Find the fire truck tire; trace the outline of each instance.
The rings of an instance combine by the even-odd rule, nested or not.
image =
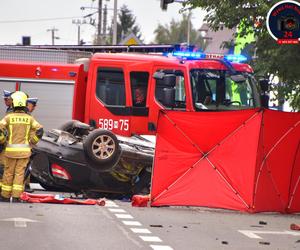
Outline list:
[[[90,162],[89,166],[100,172],[107,171],[111,170],[118,162],[120,157],[121,151],[117,137],[111,132],[107,130],[97,129],[89,133],[83,144],[84,151],[88,159],[86,159]]]

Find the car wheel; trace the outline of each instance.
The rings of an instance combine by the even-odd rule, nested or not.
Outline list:
[[[107,171],[116,165],[119,160],[121,151],[119,145],[118,139],[111,131],[105,130],[96,129],[89,134],[86,139],[83,143],[83,147],[88,159],[91,163],[90,166],[96,170],[101,171]]]

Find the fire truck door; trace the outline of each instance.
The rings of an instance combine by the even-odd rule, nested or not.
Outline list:
[[[148,127],[149,103],[149,87],[150,73],[147,71],[138,71],[133,69],[133,70],[129,72],[130,85],[131,99],[130,105],[132,106],[131,123],[131,130],[132,134],[149,134]]]
[[[125,66],[121,64],[120,65],[104,63],[105,66],[99,65],[94,65],[93,71],[92,82],[88,90],[90,93],[90,98],[88,98],[89,104],[87,105],[89,108],[86,115],[89,123],[98,128],[110,130],[119,135],[130,136],[131,132],[131,108],[129,105],[129,93],[126,77],[126,70]]]
[[[151,108],[149,112],[149,128],[156,130],[157,123],[159,111],[165,109],[177,111],[186,111],[189,105],[187,96],[188,92],[186,84],[187,84],[187,76],[185,72],[184,68],[171,68],[163,66],[161,67],[157,66],[154,68],[154,72],[158,72],[167,75],[171,75],[175,76],[175,82],[171,85],[166,82],[162,79],[156,79],[152,78],[152,84],[151,95],[153,99],[153,104],[152,102]],[[172,99],[172,104],[170,107],[169,103],[165,103],[165,97],[171,93]]]

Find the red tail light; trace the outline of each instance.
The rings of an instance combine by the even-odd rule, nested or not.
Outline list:
[[[51,165],[51,168],[53,176],[61,179],[67,180],[71,180],[71,177],[69,173],[62,167],[54,163],[54,164]]]

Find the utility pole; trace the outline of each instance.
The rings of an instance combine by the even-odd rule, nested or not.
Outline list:
[[[190,43],[190,39],[191,25],[191,10],[190,8],[188,14],[188,18],[187,23],[188,21],[187,28],[187,44],[189,47]]]
[[[77,35],[78,45],[81,45],[81,33],[80,35],[81,29],[81,25],[86,24],[86,20],[84,19],[74,19],[73,18],[72,23],[77,25]]]
[[[98,27],[97,31],[98,29],[97,34],[97,44],[100,44],[101,46],[102,42],[101,36],[102,28],[102,0],[98,0]]]
[[[51,29],[47,29],[47,32],[51,31],[52,45],[55,45],[55,39],[59,39],[60,38],[55,36],[55,32],[59,30],[54,27]]]
[[[106,41],[106,37],[107,21],[107,4],[105,4],[103,12],[103,34],[102,32],[103,36],[103,40]]]
[[[114,8],[113,23],[113,45],[117,45],[117,0],[114,0]]]

